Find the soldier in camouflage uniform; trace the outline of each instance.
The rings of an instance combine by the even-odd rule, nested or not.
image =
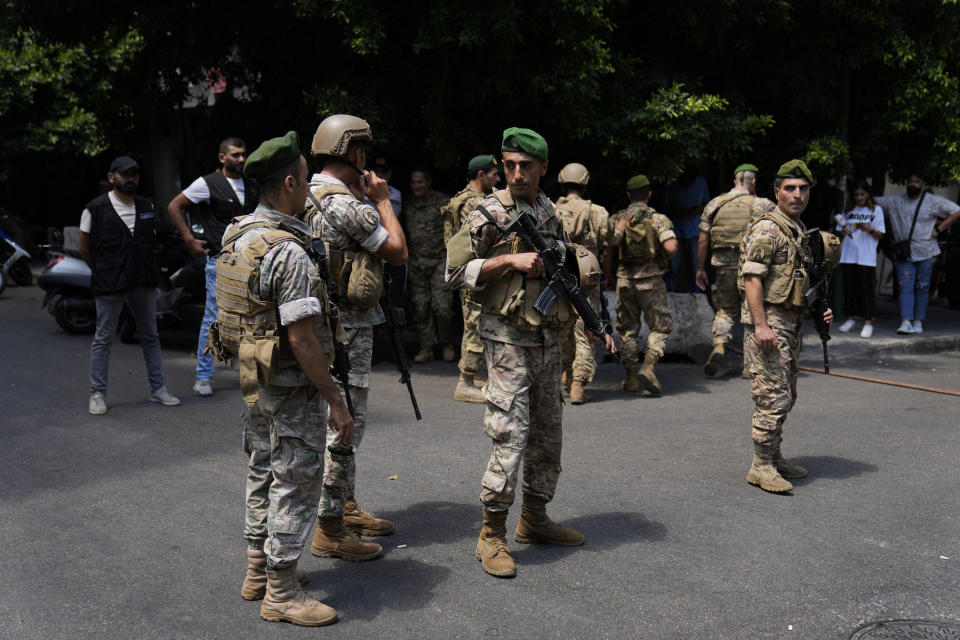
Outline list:
[[[477,333],[476,324],[480,314],[480,306],[471,300],[467,291],[460,291],[461,298],[464,330],[461,345],[461,355],[459,363],[460,374],[453,399],[464,402],[485,403],[484,395],[479,390],[486,384],[483,344]],[[498,163],[494,155],[478,155],[471,159],[467,166],[468,183],[466,187],[452,197],[442,210],[444,225],[444,242],[445,246],[461,227],[466,217],[500,182]]]
[[[437,343],[441,344],[443,361],[452,362],[456,357],[454,342],[452,297],[444,282],[445,255],[444,232],[444,220],[441,210],[449,200],[449,195],[431,189],[432,176],[424,168],[412,171],[410,184],[412,196],[406,201],[404,214],[406,233],[409,239],[408,283],[415,312],[417,328],[420,336],[420,349],[413,359],[417,364],[433,360],[433,348]]]
[[[311,528],[324,474],[328,414],[337,445],[350,447],[355,425],[327,368],[338,332],[342,334],[311,248],[309,228],[293,214],[300,212],[307,188],[307,166],[294,131],[285,136],[269,140],[248,157],[244,173],[260,182],[261,200],[255,211],[227,229],[217,267],[217,294],[219,317],[211,335],[219,344],[230,341],[231,330],[239,354],[241,386],[245,402],[245,449],[250,456],[246,503],[247,573],[241,590],[245,600],[263,599],[259,615],[269,621],[286,621],[305,626],[320,626],[336,621],[336,611],[303,592],[295,568]],[[278,344],[280,349],[261,349],[261,342]],[[341,465],[345,456],[336,456],[330,464]]]
[[[575,318],[575,312],[565,297],[558,298],[544,317],[532,305],[543,285],[544,266],[538,255],[513,233],[505,234],[502,229],[520,212],[534,216],[538,230],[547,241],[568,240],[552,203],[538,187],[547,169],[547,143],[541,136],[527,129],[509,128],[503,134],[502,160],[509,189],[496,191],[466,217],[464,224],[448,245],[447,280],[453,287],[469,289],[481,307],[477,333],[483,338],[488,375],[484,432],[493,439],[493,450],[481,483],[484,524],[474,553],[487,573],[504,578],[517,574],[506,544],[506,521],[509,508],[514,502],[521,460],[524,464],[522,513],[514,537],[519,543],[540,542],[570,546],[584,543],[582,534],[554,523],[546,514],[546,505],[553,497],[560,470],[562,412],[560,334]]]
[[[706,375],[715,376],[725,352],[725,344],[730,341],[732,329],[740,310],[741,299],[737,289],[737,268],[739,264],[739,247],[749,223],[758,216],[771,210],[776,206],[769,199],[756,197],[757,167],[751,164],[742,164],[734,170],[734,186],[730,191],[711,200],[706,206],[701,217],[698,245],[698,268],[696,276],[697,286],[706,291],[709,284],[706,269],[706,256],[711,254],[711,263],[716,275],[712,298],[715,314],[712,324],[713,348],[704,367]]]
[[[355,431],[353,450],[358,448],[365,431],[373,347],[373,327],[385,321],[379,303],[383,285],[383,260],[395,265],[404,264],[407,258],[406,239],[392,208],[387,183],[371,172],[364,170],[367,148],[372,141],[372,133],[366,121],[350,115],[338,114],[327,118],[319,124],[311,146],[312,153],[323,161],[323,171],[312,176],[306,207],[305,220],[310,224],[314,237],[323,240],[330,256],[331,276],[336,282],[341,321],[348,334],[349,390],[354,409]],[[345,510],[339,507],[339,497],[333,487],[341,482],[328,472],[319,506],[319,522],[311,550],[316,556],[363,560],[379,557],[380,546],[346,535],[344,531],[371,536],[387,535],[393,531],[393,524],[387,520],[375,517],[357,504],[355,486],[356,456],[345,467]],[[367,197],[376,204],[376,208],[362,202]],[[328,442],[333,439],[332,429],[328,434]]]
[[[784,459],[780,451],[783,424],[797,397],[798,354],[801,337],[805,292],[808,281],[806,266],[808,252],[804,227],[799,218],[807,206],[814,177],[801,160],[793,160],[781,166],[774,182],[776,209],[760,216],[750,225],[741,245],[738,285],[744,295],[741,317],[744,327],[744,356],[751,378],[751,393],[756,406],[752,421],[752,436],[755,454],[747,476],[747,482],[774,493],[788,492],[793,488],[786,478],[803,478],[807,473],[805,469]],[[829,324],[832,320],[832,311],[828,308],[823,317]]]
[[[630,205],[610,218],[610,247],[619,247],[619,263],[617,273],[617,329],[621,338],[621,362],[627,374],[620,387],[625,391],[638,392],[640,379],[651,394],[658,395],[663,391],[653,369],[663,354],[667,337],[673,330],[673,322],[668,303],[663,276],[667,271],[670,258],[677,250],[678,244],[671,221],[648,206],[651,195],[650,184],[646,176],[640,175],[631,178],[626,184]],[[650,329],[643,364],[638,372],[641,314]]]
[[[572,242],[583,246],[599,258],[607,244],[609,214],[605,208],[582,198],[591,176],[586,167],[578,163],[569,163],[559,172],[558,181],[565,194],[556,202],[556,208],[568,236]],[[582,404],[588,399],[584,389],[593,379],[597,367],[591,338],[587,335],[583,321],[580,317],[572,329],[564,333],[561,342],[563,358],[563,384],[568,389],[572,404]],[[604,304],[602,293],[598,304]]]

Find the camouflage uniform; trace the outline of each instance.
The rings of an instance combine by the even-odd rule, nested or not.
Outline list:
[[[572,193],[557,200],[556,207],[570,241],[585,247],[599,259],[608,240],[609,233],[608,222],[609,214],[605,208],[583,199],[576,193]],[[569,381],[578,381],[585,385],[592,381],[597,367],[593,347],[587,335],[583,319],[579,318],[571,330],[564,332],[561,340],[563,367]]]
[[[506,316],[494,311],[493,307],[503,310],[502,305],[486,302],[492,294],[489,288],[520,280],[512,270],[480,284],[477,280],[484,259],[493,255],[496,247],[511,246],[510,252],[530,251],[514,235],[504,237],[479,210],[473,210],[451,244],[446,277],[451,286],[475,291],[482,308],[477,330],[484,342],[488,379],[484,394],[487,400],[483,431],[493,439],[493,451],[482,479],[481,502],[489,512],[505,512],[514,501],[520,464],[524,460],[522,491],[545,501],[552,499],[560,471],[562,431],[561,357],[559,339],[563,326],[573,323],[575,313],[564,298],[557,299],[548,318],[537,317],[530,298],[543,280],[522,278],[524,289],[511,293],[512,301]],[[533,208],[524,200],[505,207],[497,196],[513,201],[506,189],[486,198],[482,205],[504,227],[516,214],[517,209],[532,211],[543,238],[567,240],[562,225],[550,200],[540,191]],[[464,252],[465,256],[455,256],[454,245]]]
[[[404,214],[409,255],[408,268],[408,280],[411,291],[411,298],[414,305],[421,349],[429,349],[438,343],[445,346],[454,344],[452,297],[444,282],[445,250],[443,241],[444,223],[441,208],[449,201],[449,195],[431,190],[424,198],[412,197],[405,202]]]
[[[631,263],[620,260],[617,273],[617,328],[621,341],[620,357],[621,363],[628,371],[639,364],[639,334],[642,315],[650,329],[647,340],[647,353],[655,354],[658,359],[662,357],[667,337],[673,330],[673,323],[668,304],[663,276],[667,271],[667,266],[654,260],[643,263]],[[615,230],[618,219],[653,210],[642,203],[633,203],[628,208],[617,213],[609,221],[611,246],[622,244],[625,233]],[[659,246],[668,240],[675,238],[671,221],[664,215],[652,212],[652,223]]]
[[[464,327],[461,345],[461,355],[458,366],[459,370],[463,373],[471,376],[482,376],[485,370],[484,353],[483,343],[477,333],[477,324],[480,313],[480,306],[470,299],[467,291],[460,291]],[[444,238],[446,244],[460,228],[467,216],[486,196],[482,193],[474,190],[467,186],[453,197],[447,205],[451,208],[449,220],[445,220]]]
[[[375,208],[361,202],[352,195],[335,193],[320,199],[321,210],[319,215],[310,215],[314,209],[310,204],[307,209],[313,235],[342,250],[376,252],[388,237]],[[363,310],[340,300],[341,323],[348,334],[348,354],[350,362],[349,391],[354,409],[354,436],[352,446],[356,453],[362,440],[365,430],[373,346],[373,327],[386,321],[379,305]],[[334,466],[332,454],[326,451],[328,470],[319,504],[319,517],[326,518],[344,515],[341,490],[346,492],[346,497],[355,497],[355,473],[356,455],[349,457],[339,465]],[[314,174],[311,180],[311,189],[328,184],[345,187],[339,180],[323,174]],[[332,444],[337,435],[336,426],[331,422],[328,427],[326,437],[327,443]]]
[[[740,276],[749,275],[759,276],[763,279],[764,305],[767,322],[777,339],[777,348],[767,351],[759,348],[751,315],[745,299],[741,308],[741,321],[744,325],[744,353],[745,365],[751,376],[751,393],[756,406],[752,421],[752,439],[760,445],[778,445],[786,416],[795,404],[797,393],[798,358],[803,315],[802,300],[799,305],[789,294],[795,271],[802,270],[806,252],[806,240],[802,223],[792,220],[777,209],[751,224],[741,246]],[[796,230],[797,238],[792,239],[767,216],[775,217],[788,227]],[[786,289],[786,299],[774,302],[783,296]]]
[[[249,469],[246,490],[246,519],[245,534],[249,547],[263,548],[272,567],[281,568],[296,564],[313,524],[313,515],[324,481],[324,459],[328,409],[326,402],[298,365],[283,367],[271,376],[268,384],[259,383],[257,405],[244,409],[244,448],[249,456]],[[259,270],[258,290],[252,293],[260,299],[277,304],[281,325],[287,326],[302,319],[320,315],[326,294],[316,265],[299,244],[291,241],[281,243],[265,254]],[[261,204],[253,213],[243,219],[243,225],[256,222],[279,222],[301,231],[304,237],[310,237],[309,228],[298,220],[270,209]],[[262,229],[252,229],[239,236],[234,243],[235,250],[241,251],[262,233]],[[336,479],[331,489],[336,493],[343,495],[342,481]],[[344,510],[342,498],[337,508]]]
[[[716,197],[707,204],[701,216],[700,231],[711,234],[711,265],[715,271],[715,280],[712,298],[715,314],[712,324],[713,344],[724,345],[732,339],[731,332],[740,310],[741,298],[737,288],[737,271],[740,255],[739,246],[750,222],[763,213],[773,210],[775,204],[768,199],[752,196],[746,188],[738,187],[725,194]],[[725,232],[722,239],[715,238],[712,232],[716,221],[721,219],[728,211],[732,211],[735,226],[743,225],[739,232]]]

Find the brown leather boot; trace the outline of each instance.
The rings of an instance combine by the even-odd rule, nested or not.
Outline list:
[[[498,577],[514,577],[516,573],[516,567],[513,559],[509,554],[506,541],[506,527],[507,511],[491,511],[484,509],[483,514],[484,524],[476,545],[475,556],[482,564],[484,571],[491,575]]]
[[[578,380],[574,380],[570,389],[570,398],[571,404],[577,405],[581,405],[585,403],[588,397],[585,391],[583,382]]]
[[[653,354],[648,351],[645,355],[644,361],[639,372],[639,378],[642,380],[647,391],[654,395],[660,395],[662,392],[662,388],[658,380],[655,375],[654,370],[655,366],[659,359],[657,355]]]
[[[706,363],[704,367],[704,371],[707,376],[714,376],[718,371],[725,352],[725,347],[723,343],[715,343],[709,355]]]
[[[456,358],[456,351],[454,346],[449,344],[443,346],[442,351],[442,357],[443,361],[448,362],[453,362]]]
[[[780,450],[781,438],[776,438],[771,446],[772,450],[772,461],[777,470],[783,478],[790,479],[799,479],[807,476],[808,472],[805,468],[799,465],[792,463],[783,457]]]
[[[433,360],[433,351],[432,347],[426,347],[420,349],[414,357],[413,360],[416,363],[424,363]]]
[[[626,377],[621,383],[621,389],[628,392],[639,392],[639,380],[637,368],[634,366],[626,367]]]
[[[527,494],[523,494],[522,512],[516,528],[514,538],[516,542],[526,544],[538,542],[563,546],[578,546],[584,544],[584,536],[576,530],[562,526],[550,519],[546,513],[546,501],[538,497]]]
[[[382,550],[379,544],[362,541],[357,533],[345,527],[343,517],[334,517],[332,518],[319,518],[311,548],[313,555],[320,557],[326,557],[339,558],[351,561],[363,561],[375,559],[380,556]]]
[[[241,592],[242,597],[247,600],[259,600],[264,598],[267,586],[267,577],[266,573],[267,557],[263,550],[248,547],[247,552],[248,565]],[[298,570],[294,575],[301,586],[309,580],[306,573]]]
[[[295,576],[295,565],[281,569],[266,569],[267,586],[260,610],[260,616],[265,620],[278,622],[283,621],[303,626],[325,626],[337,620],[337,612],[332,608],[320,602],[303,591]]]
[[[782,477],[773,463],[773,453],[770,447],[754,443],[755,453],[751,466],[746,477],[748,483],[757,486],[766,491],[774,493],[785,493],[793,490],[793,485]]]
[[[454,399],[461,402],[482,403],[486,402],[484,395],[473,383],[473,376],[461,372],[454,394]]]
[[[394,526],[392,522],[385,519],[377,518],[359,506],[354,497],[346,498],[344,518],[344,525],[360,535],[371,536],[377,536],[388,535],[393,532]]]

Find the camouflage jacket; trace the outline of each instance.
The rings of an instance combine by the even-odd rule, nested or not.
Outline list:
[[[672,223],[668,217],[641,203],[632,203],[629,207],[618,212],[608,220],[608,236],[610,246],[619,246],[623,241],[625,233],[616,229],[617,221],[622,218],[633,216],[636,212],[648,211],[652,212],[652,225],[657,234],[657,239],[661,246],[668,240],[676,238]],[[663,276],[667,271],[667,267],[659,264],[654,260],[643,264],[626,264],[622,262],[618,265],[617,274],[617,280],[632,280]]]
[[[452,197],[443,208],[444,236],[444,245],[458,232],[467,216],[472,211],[484,200],[485,194],[474,190],[468,185]]]
[[[405,228],[407,243],[411,261],[432,263],[441,262],[445,259],[445,248],[443,239],[444,227],[441,209],[449,200],[449,196],[440,192],[431,190],[423,199],[413,196],[405,200],[404,213]]]
[[[762,214],[772,211],[776,205],[769,199],[751,196],[748,190],[741,187],[737,187],[726,193],[714,198],[706,205],[702,214],[699,228],[702,232],[711,233],[714,221],[719,209],[730,204],[732,200],[744,197],[751,197],[749,219],[743,230],[745,232],[750,223]],[[738,266],[740,253],[737,248],[713,248],[711,252],[711,265],[717,268],[734,268]]]
[[[608,224],[609,214],[605,208],[582,198],[574,192],[569,195],[561,197],[556,204],[556,208],[571,242],[579,244],[591,251],[599,259],[602,251],[608,243],[610,231]]]

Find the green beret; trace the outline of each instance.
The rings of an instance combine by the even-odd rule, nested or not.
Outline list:
[[[794,159],[787,162],[780,167],[777,173],[776,177],[785,179],[790,178],[799,178],[806,179],[812,186],[814,182],[812,173],[804,162],[798,159]]]
[[[264,142],[248,156],[244,165],[244,175],[254,179],[261,179],[295,160],[302,155],[296,131],[290,131],[282,137],[274,138]]]
[[[478,171],[486,171],[497,166],[498,164],[496,158],[492,155],[477,155],[470,160],[467,167],[467,170],[471,177]]]
[[[506,129],[503,133],[502,146],[501,151],[508,152],[523,152],[545,161],[548,159],[548,146],[546,140],[537,133],[529,129],[514,127]]]
[[[632,177],[628,180],[626,185],[627,191],[632,191],[650,186],[650,183],[648,179],[645,175],[640,174]]]
[[[754,165],[749,163],[745,163],[738,166],[734,171],[734,178],[738,174],[742,172],[747,171],[755,173],[759,173],[758,168]]]

